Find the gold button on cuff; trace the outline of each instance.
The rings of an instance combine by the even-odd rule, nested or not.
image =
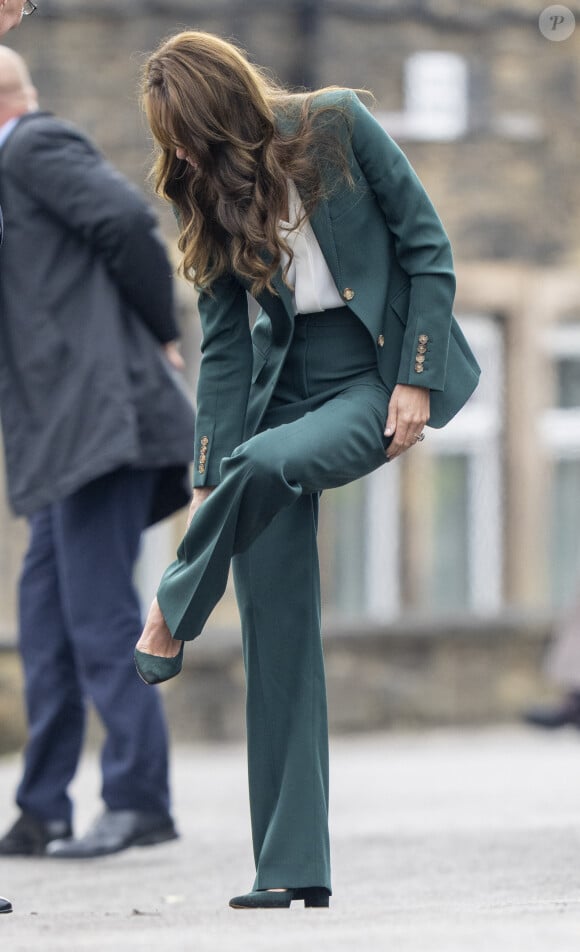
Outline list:
[[[420,344],[424,344],[428,343],[429,339],[428,335],[424,334],[420,334],[418,339]]]
[[[384,347],[385,340],[383,335],[381,334],[380,334],[377,340],[377,343],[380,348]]]
[[[423,364],[425,360],[425,356],[421,354],[418,354],[416,357],[416,363],[421,364]]]
[[[202,474],[205,472],[205,465],[201,463],[200,463],[198,467],[198,471],[201,475]]]
[[[342,293],[343,299],[347,301],[351,301],[354,298],[355,294],[354,290],[350,288],[345,288]]]
[[[417,348],[417,353],[420,354],[425,354],[427,350],[427,346],[423,344],[419,344]]]
[[[424,368],[422,364],[416,364],[415,367],[415,372],[418,373],[422,373],[424,370]]]
[[[207,446],[209,442],[209,440],[207,436],[203,436],[200,441],[202,446]]]

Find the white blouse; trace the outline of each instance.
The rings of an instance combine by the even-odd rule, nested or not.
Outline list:
[[[293,299],[295,314],[303,314],[322,311],[333,308],[346,306],[336,286],[313,230],[308,218],[304,218],[299,227],[294,227],[304,213],[304,208],[294,181],[288,180],[288,195],[289,221],[279,220],[279,231],[292,249],[293,257],[286,279],[293,292]],[[283,254],[282,271],[286,266],[289,257]]]

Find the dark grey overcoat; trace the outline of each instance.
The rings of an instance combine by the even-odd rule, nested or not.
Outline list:
[[[0,254],[0,404],[10,503],[16,514],[27,514],[68,495],[95,478],[124,466],[160,468],[164,474],[150,520],[156,521],[185,504],[190,494],[186,467],[194,452],[194,416],[191,401],[163,353],[162,345],[178,336],[173,310],[171,266],[156,230],[156,221],[144,198],[101,155],[80,130],[46,113],[34,112],[21,118],[0,151],[0,201],[4,216],[4,242]]]

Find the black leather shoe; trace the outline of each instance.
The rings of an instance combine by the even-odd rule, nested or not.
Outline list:
[[[5,913],[11,913],[13,910],[12,903],[11,905],[10,901],[0,896],[0,914]]]
[[[23,856],[33,856],[44,855],[48,844],[54,840],[65,840],[73,835],[70,824],[62,820],[43,821],[27,813],[23,812],[6,834],[0,840],[0,855]]]
[[[229,906],[236,909],[275,909],[290,908],[291,902],[295,900],[303,900],[305,907],[328,908],[330,903],[330,891],[323,887],[306,887],[304,888],[292,888],[281,890],[258,890],[230,899]]]
[[[46,850],[47,855],[54,858],[73,859],[82,859],[102,856],[119,852],[133,846],[142,846],[153,845],[178,838],[172,819],[168,815],[131,810],[122,810],[114,811],[108,810],[96,820],[85,836],[78,839],[57,841],[53,841]]]
[[[523,718],[530,725],[547,729],[557,729],[569,725],[580,728],[580,692],[569,692],[559,704],[548,706],[533,706],[524,711]]]

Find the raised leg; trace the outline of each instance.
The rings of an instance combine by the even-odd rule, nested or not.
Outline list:
[[[276,426],[276,413],[270,414],[266,421],[267,428],[240,446],[222,464],[220,484],[195,515],[178,551],[178,558],[164,574],[158,593],[160,608],[173,636],[181,640],[190,640],[200,634],[211,612],[225,590],[231,557],[248,549],[279,512],[292,505],[303,495],[342,485],[366,474],[385,462],[383,430],[388,398],[383,387],[368,385],[352,386],[319,408],[292,422]]]

